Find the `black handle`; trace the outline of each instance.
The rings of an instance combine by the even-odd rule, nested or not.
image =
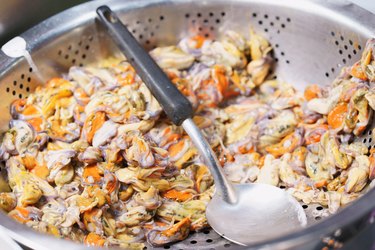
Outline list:
[[[169,79],[147,52],[145,51],[119,19],[108,6],[102,6],[97,9],[97,13],[99,16],[102,23],[108,30],[115,42],[139,75],[154,96],[158,101],[167,115],[172,120],[174,124],[179,125],[185,120],[193,116],[193,110],[190,102],[177,88]]]

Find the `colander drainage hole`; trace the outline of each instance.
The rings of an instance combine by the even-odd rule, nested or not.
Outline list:
[[[165,249],[170,249],[170,246],[167,245],[167,246],[162,247]]]
[[[318,216],[314,218],[316,219],[314,220],[318,220],[317,221],[322,219],[320,218],[322,217]]]
[[[210,231],[208,230],[203,231],[204,234],[210,234]]]
[[[309,206],[305,204],[303,205],[302,206],[303,209],[307,209],[308,207]]]
[[[209,243],[213,242],[213,240],[211,239],[207,239],[206,242]]]
[[[196,244],[198,242],[196,240],[192,240],[191,242],[190,240],[190,244]]]
[[[231,244],[227,243],[223,245],[225,246],[223,247],[227,248],[231,247]]]
[[[315,210],[319,210],[317,211],[323,210],[323,207],[319,206],[315,208],[317,209]]]

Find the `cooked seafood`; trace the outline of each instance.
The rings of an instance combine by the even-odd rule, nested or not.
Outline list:
[[[161,107],[127,61],[112,58],[93,66],[72,67],[64,78],[53,78],[26,98],[15,100],[10,107],[12,118],[9,130],[5,132],[0,149],[0,156],[5,165],[11,190],[0,194],[0,207],[14,219],[37,230],[94,246],[117,246],[133,249],[143,249],[145,241],[156,247],[185,239],[191,231],[198,231],[209,226],[205,217],[205,209],[214,192],[213,178],[189,138],[180,127],[172,125],[163,113]],[[196,111],[195,121],[205,134],[211,146],[218,155],[223,168],[231,181],[239,183],[257,182],[283,187],[303,203],[318,203],[332,214],[370,189],[375,177],[375,149],[369,150],[363,143],[354,141],[355,137],[363,133],[371,119],[375,105],[375,89],[369,84],[375,81],[374,39],[369,41],[360,61],[349,68],[328,87],[311,85],[301,94],[290,85],[274,79],[271,73],[273,67],[272,48],[267,40],[251,31],[249,39],[233,31],[227,31],[222,40],[214,41],[199,35],[185,38],[177,45],[153,49],[150,53],[172,81],[191,102]]]

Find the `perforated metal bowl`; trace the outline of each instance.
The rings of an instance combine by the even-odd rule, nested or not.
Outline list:
[[[343,65],[349,65],[358,60],[367,39],[374,36],[375,16],[368,12],[346,1],[259,0],[203,1],[174,0],[170,1],[154,0],[142,0],[138,1],[94,1],[76,7],[61,13],[43,22],[21,35],[27,42],[27,47],[45,79],[67,72],[69,67],[75,65],[86,65],[111,55],[120,54],[96,20],[95,8],[105,3],[115,11],[138,39],[147,48],[152,48],[158,45],[174,44],[184,36],[198,33],[211,38],[220,37],[224,30],[231,29],[247,35],[251,27],[267,38],[274,47],[274,54],[277,60],[276,75],[281,79],[294,84],[298,89],[303,89],[309,83],[329,84]],[[303,205],[307,213],[309,224],[307,228],[298,232],[254,246],[256,248],[282,249],[287,248],[322,248],[331,239],[336,240],[335,246],[339,246],[341,241],[347,239],[373,221],[375,215],[370,213],[374,209],[375,189],[335,215],[325,218],[325,208],[318,205]],[[9,58],[0,51],[0,118],[0,130],[6,130],[9,119],[9,105],[13,99],[25,97],[38,85],[43,84],[23,58],[15,59]],[[8,229],[12,237],[30,247],[37,249],[82,249],[83,246],[38,233],[9,219],[5,214],[0,213],[0,224]],[[232,249],[240,247],[225,240],[210,229],[190,236],[185,241],[159,249]],[[369,148],[373,146],[370,132],[366,133],[365,142]]]

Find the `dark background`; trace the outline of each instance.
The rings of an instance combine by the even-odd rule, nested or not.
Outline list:
[[[12,38],[22,33],[31,27],[37,24],[43,20],[63,10],[87,1],[88,0],[0,0],[0,47]]]

